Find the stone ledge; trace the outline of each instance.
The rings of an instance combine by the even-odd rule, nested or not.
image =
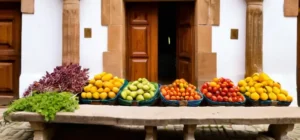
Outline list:
[[[172,124],[183,124],[187,125],[194,124],[220,124],[224,125],[229,124],[243,124],[247,125],[262,124],[291,124],[300,123],[300,108],[294,107],[135,107],[113,106],[105,106],[81,105],[79,110],[78,110],[73,113],[58,113],[54,122],[59,123],[93,124],[116,125],[135,125],[158,126]],[[17,112],[11,114],[8,118],[14,121],[43,122],[44,118],[38,114],[25,112]]]

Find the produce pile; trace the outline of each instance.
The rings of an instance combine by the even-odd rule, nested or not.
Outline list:
[[[42,77],[39,81],[35,81],[34,83],[30,85],[23,95],[26,96],[30,95],[32,93],[40,93],[56,91],[57,92],[70,92],[74,94],[81,93],[82,91],[82,87],[85,86],[88,80],[88,70],[90,69],[83,69],[77,64],[68,64],[70,65],[61,66],[57,66],[52,73],[46,72],[46,75]]]
[[[81,97],[84,99],[99,99],[103,100],[108,99],[112,99],[116,97],[120,89],[124,83],[124,79],[122,79],[112,75],[111,73],[102,72],[102,73],[95,75],[94,78],[89,80],[89,84],[88,85],[84,87],[84,92],[81,93]]]
[[[234,84],[230,79],[224,78],[220,77],[222,78],[215,78],[210,82],[205,82],[201,88],[201,92],[209,99],[216,102],[241,102],[245,101],[245,99],[243,95],[239,92],[239,88],[236,86]]]
[[[155,96],[156,88],[154,84],[150,82],[145,78],[139,78],[138,80],[134,81],[133,82],[128,84],[121,93],[121,95],[122,99],[131,101],[134,100],[141,101],[148,100]]]
[[[292,96],[290,96],[286,90],[282,89],[280,83],[273,80],[265,73],[256,73],[251,76],[239,81],[238,84],[240,91],[250,98],[255,101],[261,100],[262,101],[268,100],[277,101],[283,101],[292,102],[293,99]]]
[[[62,93],[56,92],[46,92],[42,94],[37,94],[33,93],[32,96],[30,96],[16,100],[10,105],[4,114],[3,113],[4,118],[8,115],[13,112],[22,111],[31,112],[35,112],[40,114],[45,117],[45,121],[51,121],[55,119],[55,116],[57,112],[73,112],[77,109],[79,108],[79,104],[78,97],[77,98],[74,94],[67,92],[60,92]]]
[[[163,97],[167,100],[199,100],[202,98],[197,91],[195,86],[189,83],[183,79],[178,79],[173,82],[173,83],[169,85],[165,85],[161,86],[160,92],[162,93]]]

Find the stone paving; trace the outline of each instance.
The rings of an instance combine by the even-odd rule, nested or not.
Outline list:
[[[110,126],[88,125],[82,125],[68,124],[66,125],[60,125],[53,139],[56,140],[66,140],[70,139],[74,140],[91,139],[97,138],[115,140],[123,139],[138,140],[143,140],[145,135],[144,127],[138,126]],[[260,134],[267,130],[268,125],[254,125],[250,126],[244,125],[198,125],[197,129],[195,134],[196,140],[247,140],[272,140],[274,139]],[[29,123],[25,122],[15,122],[6,124],[2,121],[0,121],[0,140],[33,140],[33,132],[30,128]],[[183,136],[183,125],[170,125],[166,126],[158,126],[158,139],[161,140],[169,139],[176,140],[182,140]],[[300,140],[300,124],[296,124],[293,132],[289,132],[287,140]],[[2,114],[3,110],[0,109],[0,113]]]

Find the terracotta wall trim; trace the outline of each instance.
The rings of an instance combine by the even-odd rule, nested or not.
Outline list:
[[[299,0],[284,0],[284,16],[287,17],[297,17],[299,12],[298,11],[299,7],[298,9],[299,5]]]
[[[25,14],[34,14],[34,7],[35,3],[34,5],[34,0],[21,0],[21,12]]]
[[[106,26],[110,24],[110,1],[112,0],[101,0],[101,22],[102,26]]]
[[[222,0],[211,0],[210,7],[210,15],[211,25],[214,25],[219,26],[220,24],[220,1]]]

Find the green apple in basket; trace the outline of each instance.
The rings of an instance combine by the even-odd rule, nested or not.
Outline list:
[[[122,99],[129,100],[135,100],[139,101],[148,100],[152,98],[155,94],[156,88],[154,84],[150,82],[145,78],[139,78],[138,80],[131,82],[127,85],[121,93],[121,95]]]

